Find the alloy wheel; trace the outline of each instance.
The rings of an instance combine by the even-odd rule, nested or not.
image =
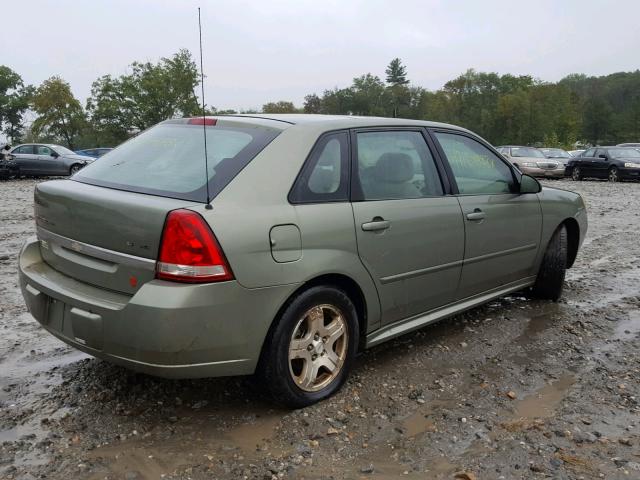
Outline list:
[[[348,341],[348,334],[347,323],[343,314],[339,309],[332,305],[325,304],[312,307],[301,318],[294,329],[289,345],[289,369],[293,380],[300,389],[309,392],[319,391],[331,383],[339,374],[347,357]]]
[[[82,166],[77,164],[76,164],[72,166],[70,170],[70,175],[74,175],[75,174],[82,169]]]
[[[619,178],[617,168],[613,167],[612,167],[609,172],[608,179],[611,182],[618,182],[619,180]]]
[[[578,181],[581,180],[581,175],[579,167],[574,167],[572,171],[572,178],[574,181]]]

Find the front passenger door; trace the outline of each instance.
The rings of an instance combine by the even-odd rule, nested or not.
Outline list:
[[[519,194],[512,168],[487,147],[469,135],[450,131],[433,131],[435,136],[448,163],[458,188],[458,196],[465,223],[465,254],[458,294],[458,299],[463,299],[522,280],[535,274],[535,261],[539,247],[542,224],[542,212],[537,194]]]
[[[424,130],[360,130],[352,136],[354,167],[352,191],[352,204],[359,255],[374,281],[378,290],[382,311],[382,323],[387,324],[437,308],[453,301],[460,275],[464,246],[464,227],[459,205],[455,197],[445,195],[439,169],[427,143]]]

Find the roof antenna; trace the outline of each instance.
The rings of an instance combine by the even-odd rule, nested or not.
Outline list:
[[[208,162],[207,146],[206,127],[206,123],[204,87],[203,59],[202,40],[201,15],[201,10],[199,6],[198,9],[199,38],[200,56],[201,89],[202,101],[202,118],[204,146],[205,166],[205,170],[206,178],[205,176],[206,192],[206,202],[205,209],[212,210],[209,185]]]

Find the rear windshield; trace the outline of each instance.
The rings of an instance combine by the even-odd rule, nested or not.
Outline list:
[[[162,123],[144,132],[101,157],[75,175],[72,180],[104,187],[206,203],[205,162],[203,125],[189,125],[182,120]],[[228,184],[260,151],[278,135],[279,130],[258,125],[226,126],[219,121],[217,125],[206,127],[209,187],[211,199],[220,193]]]

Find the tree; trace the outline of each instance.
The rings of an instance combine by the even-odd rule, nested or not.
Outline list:
[[[33,109],[38,115],[32,126],[33,133],[37,136],[45,135],[66,144],[71,149],[75,148],[77,138],[86,127],[86,116],[79,101],[73,96],[69,84],[60,77],[54,76],[43,82],[36,90],[32,101]]]
[[[406,77],[406,67],[404,66],[399,58],[394,58],[389,64],[385,71],[386,75],[387,75],[386,80],[387,83],[393,86],[400,85],[405,85],[409,83]]]
[[[292,102],[286,101],[280,101],[276,102],[270,102],[263,105],[262,110],[263,113],[270,113],[274,114],[283,113],[297,113],[298,111]]]
[[[315,114],[321,113],[322,106],[320,97],[316,94],[305,95],[303,109],[304,113]]]
[[[197,67],[188,50],[183,49],[169,58],[162,58],[157,64],[135,62],[131,65],[132,73],[115,78],[109,75],[103,76],[93,83],[90,97],[87,103],[87,109],[90,114],[92,124],[101,136],[114,144],[122,141],[135,132],[143,130],[169,118],[196,115],[202,111],[194,90],[200,83]]]
[[[24,130],[24,122],[23,118],[24,114],[29,108],[29,103],[34,92],[33,86],[25,86],[21,77],[15,72],[7,66],[0,65],[0,131],[6,135],[11,142],[15,143],[19,141]]]

